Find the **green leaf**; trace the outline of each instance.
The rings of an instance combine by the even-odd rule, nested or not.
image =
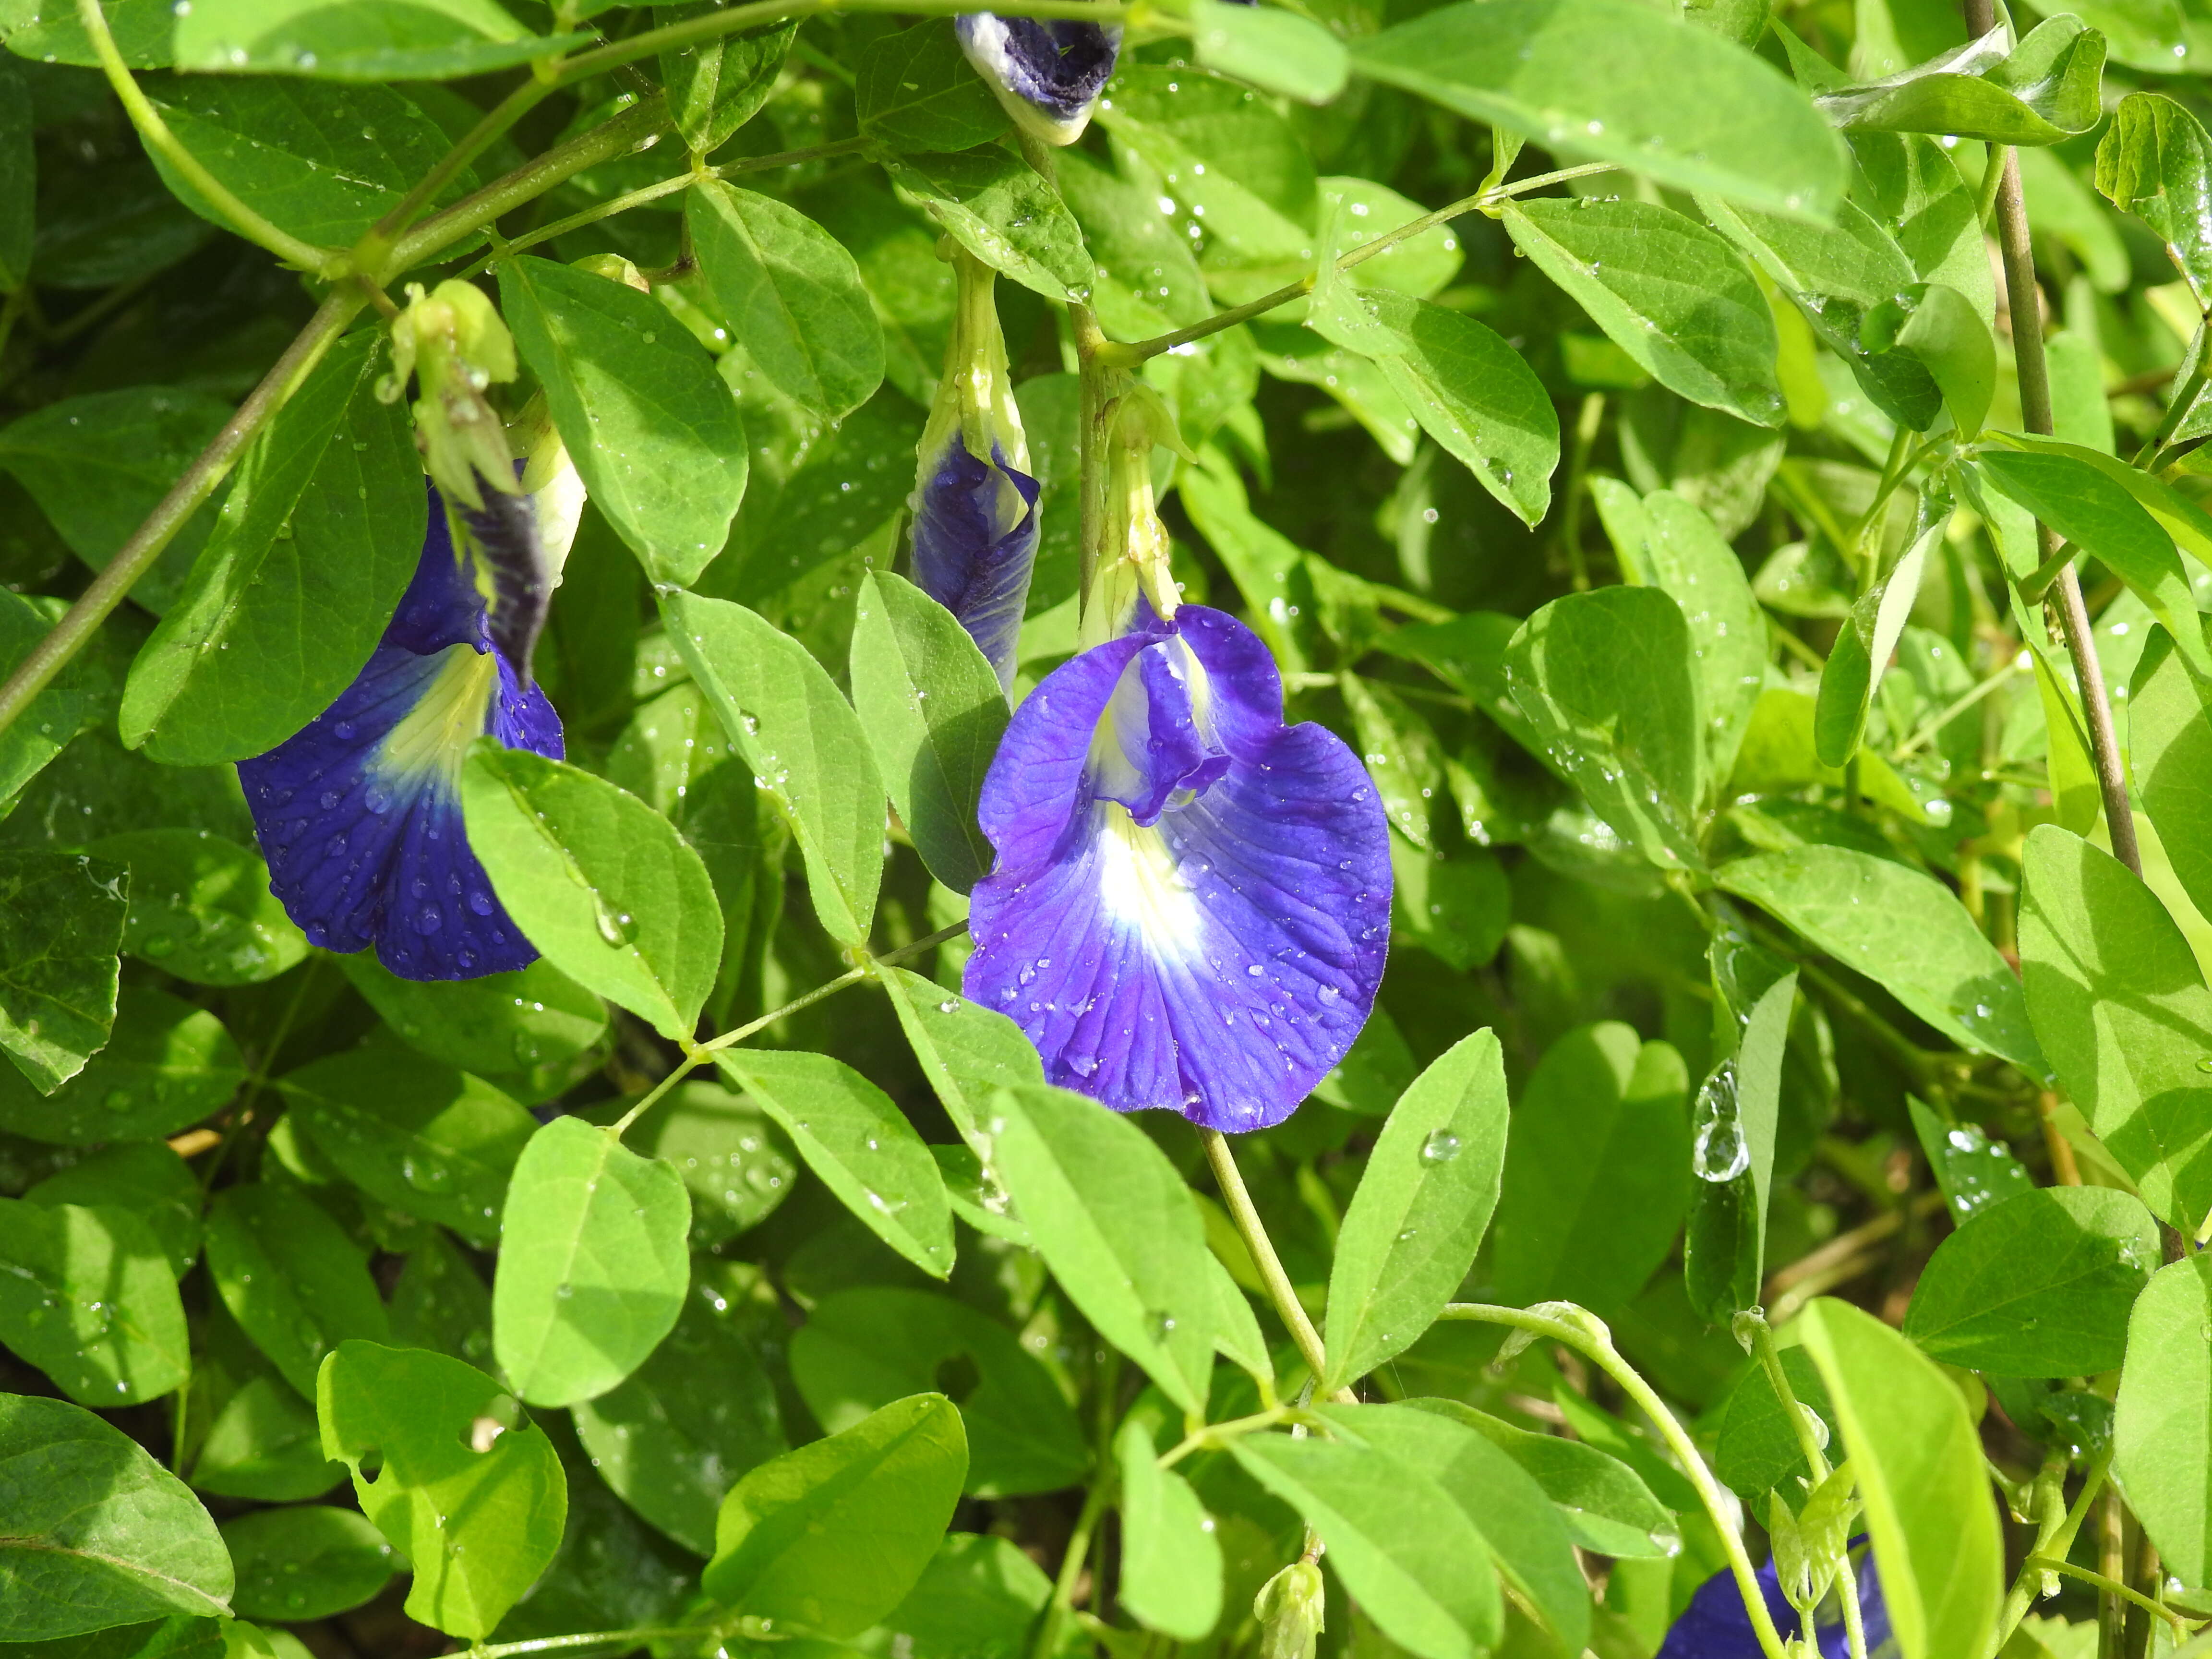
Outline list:
[[[1511,892],[1509,877],[1496,856],[1480,848],[1465,849],[1449,860],[1420,851],[1402,836],[1392,836],[1390,846],[1394,877],[1393,922],[1401,945],[1419,945],[1459,972],[1482,966],[1494,958],[1511,920]],[[1376,751],[1365,746],[1362,748],[1370,758]]]
[[[726,1079],[744,1090],[787,1134],[806,1163],[848,1208],[897,1253],[934,1278],[945,1278],[953,1267],[954,1248],[951,1211],[936,1161],[908,1121],[887,1096],[853,1068],[826,1055],[732,1047],[713,1056]]]
[[[13,293],[27,281],[33,250],[36,183],[36,163],[33,143],[34,112],[24,71],[17,65],[0,64],[0,291]]]
[[[470,842],[504,908],[532,943],[574,981],[637,1013],[672,1042],[691,1036],[716,971],[723,945],[721,914],[702,861],[665,819],[633,796],[580,769],[483,738],[472,748],[462,772],[461,792]]]
[[[850,945],[866,945],[882,873],[885,796],[860,719],[804,645],[738,604],[674,593],[663,601],[669,632],[730,738],[789,822],[805,861],[809,888],[817,918],[834,938]]]
[[[106,726],[114,706],[112,675],[97,654],[66,665],[0,738],[0,804],[12,807],[23,804],[27,786],[88,728]],[[46,635],[64,609],[56,599],[30,600],[10,593],[0,600],[0,671],[12,674]],[[58,779],[42,781],[41,795],[62,787]],[[50,846],[67,838],[51,835],[44,838]]]
[[[2139,661],[2129,696],[2129,761],[2142,802],[2154,823],[2176,879],[2201,914],[2212,903],[2212,796],[2206,793],[2205,780],[2212,775],[2212,726],[2196,682],[2162,629],[2155,631]]]
[[[1058,1490],[1081,1482],[1090,1463],[1082,1432],[1052,1376],[1006,1327],[951,1297],[891,1287],[863,1287],[840,1291],[818,1302],[790,1344],[791,1376],[813,1418],[832,1434],[851,1426],[877,1409],[910,1395],[964,1360],[976,1380],[958,1404],[969,1448],[965,1490],[972,1497],[995,1498]]]
[[[1705,779],[1709,789],[1716,787],[1731,773],[1765,681],[1769,650],[1766,620],[1738,557],[1706,514],[1685,496],[1663,489],[1645,499],[1644,580],[1674,597],[1687,624],[1698,672]]]
[[[1940,514],[1915,538],[1900,558],[1858,598],[1822,669],[1814,727],[1816,752],[1823,765],[1841,768],[1856,755],[1863,743],[1871,704],[1917,601],[1929,552],[1943,538],[1949,514]]]
[[[314,1411],[264,1357],[216,1298],[199,1328],[191,1406],[195,1419],[205,1413],[205,1430],[192,1459],[189,1478],[196,1490],[265,1502],[298,1501],[322,1496],[345,1478],[343,1467],[324,1457]]]
[[[1694,646],[1681,610],[1668,594],[1652,588],[1618,587],[1567,596],[1543,607],[1519,628],[1505,653],[1505,678],[1514,701],[1557,767],[1571,778],[1595,812],[1662,868],[1702,868],[1704,861],[1692,815],[1700,794],[1703,718]]]
[[[1007,720],[1005,694],[988,661],[951,613],[905,580],[886,572],[869,574],[862,584],[849,663],[854,705],[894,805],[933,875],[957,892],[966,893],[993,866],[994,853],[977,824],[977,799]]]
[[[2010,1059],[2032,1076],[2042,1075],[2044,1064],[2015,975],[1952,894],[1931,878],[1890,860],[1838,846],[1811,846],[1733,860],[1716,872],[1718,885],[1768,910],[1819,950],[1881,984],[1911,1012],[1966,1048]]]
[[[2057,1075],[2106,1148],[2134,1180],[2153,1212],[2191,1232],[2212,1204],[2212,1080],[2201,1063],[2212,1054],[2212,997],[2188,942],[2157,897],[2118,860],[2054,825],[2032,830],[2023,854],[2019,942],[2028,1012]]]
[[[1492,330],[1457,313],[1386,289],[1359,289],[1324,265],[1308,322],[1322,337],[1372,361],[1425,430],[1465,465],[1492,496],[1532,526],[1546,516],[1551,500],[1549,480],[1559,461],[1559,422],[1550,397],[1527,363]]]
[[[234,1581],[231,1563],[212,1520],[187,1488],[128,1437],[87,1411],[58,1401],[0,1395],[0,1513],[8,1516],[7,1538],[0,1540],[0,1599],[8,1607],[8,1634],[21,1641],[61,1638],[181,1612],[202,1618],[226,1615]]]
[[[736,1478],[787,1449],[774,1388],[756,1344],[743,1329],[734,1298],[702,1274],[668,1337],[638,1370],[615,1389],[571,1408],[580,1438],[604,1480],[638,1515],[696,1555],[713,1555],[717,1510]]]
[[[1948,1123],[1917,1099],[1907,1096],[1907,1103],[1917,1139],[1955,1223],[1961,1224],[1975,1213],[2019,1194],[2036,1189],[2033,1178],[2002,1140],[1993,1140],[1980,1126],[1969,1121]]]
[[[1427,1329],[1468,1273],[1498,1199],[1506,1138],[1506,1095],[1500,1048],[1494,1034],[1484,1030],[1464,1038],[1429,1066],[1398,1101],[1376,1141],[1339,1233],[1331,1274],[1325,1341],[1329,1363],[1320,1389],[1327,1395],[1370,1371],[1410,1346]]]
[[[608,1027],[607,1009],[600,1000],[543,958],[520,970],[454,981],[419,981],[398,978],[367,951],[335,959],[350,984],[409,1048],[482,1078],[526,1105],[559,1093],[592,1068]]]
[[[1503,220],[1516,246],[1578,303],[1629,356],[1660,382],[1692,401],[1769,428],[1782,425],[1785,407],[1775,372],[1777,341],[1771,313],[1748,270],[1724,239],[1668,208],[1631,200],[1528,199],[1506,206]]]
[[[1495,1644],[1503,1626],[1502,1601],[1482,1534],[1429,1468],[1400,1460],[1390,1449],[1263,1432],[1239,1437],[1229,1447],[1238,1466],[1269,1492],[1293,1507],[1327,1543],[1332,1565],[1377,1628],[1418,1659],[1474,1659]]]
[[[2113,1431],[2113,1471],[2127,1493],[2127,1502],[2160,1553],[2163,1569],[2190,1585],[2212,1581],[2212,1359],[2203,1334],[2212,1316],[2212,1258],[2199,1255],[2160,1268],[2137,1301],[2129,1327],[2125,1365],[2118,1394]]]
[[[1354,64],[1362,75],[1425,96],[1473,120],[1491,123],[1539,142],[1565,161],[1608,160],[1679,189],[1707,191],[1754,206],[1818,220],[1831,215],[1844,191],[1844,156],[1834,136],[1785,76],[1740,46],[1630,0],[1481,0],[1448,6],[1355,44]]]
[[[882,331],[853,255],[815,222],[775,199],[711,179],[697,184],[686,197],[685,223],[709,300],[765,379],[787,396],[835,422],[872,396],[884,377],[884,353]]]
[[[1977,465],[1995,485],[2064,539],[2073,541],[2126,582],[2172,634],[2181,653],[2200,675],[2212,675],[2212,649],[2208,649],[2187,577],[2169,532],[2130,493],[2100,470],[2068,453],[1991,451],[1978,456]]]
[[[106,1044],[116,1014],[119,947],[127,907],[127,871],[86,856],[58,854],[0,853],[0,1049],[39,1093],[48,1096],[85,1068],[88,1060]]]
[[[145,386],[67,398],[46,404],[0,428],[0,466],[13,473],[76,556],[94,569],[102,568],[197,455],[213,440],[232,412],[229,401],[185,386]],[[202,510],[189,519],[149,571],[131,588],[133,600],[158,615],[170,608],[216,520],[212,510]]]
[[[672,119],[689,149],[703,155],[718,149],[760,110],[772,94],[801,20],[793,17],[732,33],[659,56],[660,79]],[[720,0],[703,0],[702,3],[654,7],[653,15],[656,26],[664,26],[711,14]]]
[[[131,985],[122,989],[114,1036],[70,1081],[46,1097],[13,1068],[0,1066],[0,1130],[36,1140],[70,1146],[93,1146],[122,1139],[167,1136],[204,1118],[226,1103],[247,1074],[239,1051],[217,1018],[149,986]]]
[[[1715,1474],[1750,1504],[1761,1504],[1771,1490],[1795,1495],[1803,1490],[1790,1483],[1796,1479],[1810,1480],[1796,1423],[1783,1403],[1763,1365],[1752,1365],[1724,1403],[1714,1444]],[[1802,1346],[1782,1349],[1779,1358],[1796,1401],[1820,1418],[1823,1431],[1832,1437],[1836,1413],[1812,1357]]]
[[[185,1317],[169,1260],[155,1232],[131,1209],[37,1202],[0,1199],[0,1259],[9,1265],[0,1279],[0,1342],[46,1373],[63,1391],[82,1404],[106,1408],[140,1403],[179,1388],[191,1370]]]
[[[2095,161],[2095,188],[2116,206],[2139,217],[2164,242],[2197,294],[2212,294],[2212,136],[2183,105],[2157,93],[2131,92],[2120,101],[2112,124],[2098,144]]]
[[[198,1178],[181,1157],[160,1141],[143,1140],[113,1142],[28,1187],[21,1194],[25,1201],[47,1206],[70,1205],[127,1212],[143,1223],[163,1251],[173,1278],[181,1278],[198,1258],[204,1197]]]
[[[71,0],[15,0],[0,11],[0,32],[12,54],[35,61],[97,67],[99,64]],[[107,9],[110,28],[126,65],[136,70],[167,67],[171,60],[172,0],[119,0]]]
[[[331,1163],[369,1195],[393,1209],[450,1227],[483,1249],[498,1240],[500,1212],[514,1164],[538,1127],[529,1113],[495,1087],[455,1068],[403,1050],[364,1047],[348,1054],[330,1055],[287,1074],[277,1084],[295,1120]]]
[[[1526,1431],[1468,1407],[1460,1407],[1446,1414],[1475,1430],[1504,1451],[1536,1481],[1559,1511],[1572,1541],[1582,1547],[1619,1559],[1662,1559],[1679,1554],[1682,1547],[1673,1515],[1627,1465],[1594,1446],[1554,1435]],[[1444,1402],[1427,1402],[1423,1409],[1438,1410]]]
[[[611,1134],[573,1117],[558,1117],[538,1131],[521,1153],[509,1185],[493,1293],[494,1345],[498,1364],[522,1399],[537,1406],[569,1405],[605,1393],[636,1370],[672,1329],[683,1306],[690,1266],[685,1247],[690,1202],[681,1180],[671,1166],[629,1152]]]
[[[1212,290],[1224,300],[1242,302],[1313,270],[1318,187],[1311,154],[1295,126],[1272,105],[1235,81],[1191,66],[1124,63],[1098,107],[1098,120],[1162,183],[1171,186],[1187,225],[1204,234],[1203,268]]]
[[[233,1605],[239,1616],[294,1623],[308,1621],[349,1611],[372,1599],[394,1575],[393,1547],[362,1514],[323,1504],[254,1511],[227,1522],[220,1530],[238,1575]]]
[[[420,469],[404,407],[378,403],[373,392],[380,358],[380,331],[364,330],[339,341],[248,449],[189,580],[132,665],[118,721],[124,742],[167,765],[210,765],[264,753],[295,732],[332,702],[365,665],[421,558],[425,508]]]
[[[1199,1264],[1206,1255],[1202,1220],[1193,1195],[1165,1155],[1135,1123],[1072,1092],[1048,1086],[1006,1086],[990,1095],[985,1137],[987,1166],[1004,1183],[1054,1278],[1098,1334],[1139,1365],[1175,1403],[1194,1414],[1203,1411],[1212,1373],[1213,1282]]]
[[[1119,1597],[1125,1609],[1146,1627],[1182,1642],[1202,1642],[1219,1622],[1223,1604],[1224,1562],[1221,1544],[1197,1494],[1181,1474],[1159,1468],[1156,1443],[1144,1424],[1133,1416],[1123,1423],[1115,1442],[1121,1480],[1121,1553]]]
[[[1005,1016],[968,1001],[933,981],[901,967],[880,965],[875,969],[926,1077],[963,1138],[974,1146],[986,1145],[981,1127],[995,1090],[1006,1085],[1043,1085],[1042,1058],[1019,1027]],[[1003,1208],[1006,1194],[997,1193]]]
[[[1521,1306],[1549,1300],[1576,1301],[1607,1319],[1639,1292],[1670,1248],[1689,1201],[1690,1133],[1686,1109],[1688,1079],[1680,1054],[1664,1042],[1642,1043],[1631,1026],[1610,1022],[1577,1028],[1555,1041],[1528,1078],[1514,1110],[1503,1174],[1492,1271],[1499,1297]]]
[[[269,872],[258,851],[194,829],[128,831],[87,844],[92,855],[130,869],[131,902],[126,915],[123,950],[179,978],[195,983],[222,986],[257,983],[288,971],[307,957],[309,944],[270,889]]]
[[[1079,227],[1055,191],[1022,160],[1001,149],[991,148],[965,154],[907,155],[884,163],[900,198],[920,209],[981,262],[1054,302],[1086,295],[1097,274]]]
[[[1924,431],[1942,412],[1942,390],[1926,366],[1910,350],[1872,349],[1861,334],[1865,314],[1915,283],[1920,274],[1890,232],[1863,209],[1848,201],[1839,204],[1832,228],[1729,205],[1715,197],[1701,196],[1697,204],[1714,226],[1752,258],[1767,276],[1790,295],[1814,332],[1846,363],[1866,395],[1891,419]]]
[[[1052,1585],[1041,1569],[1010,1538],[958,1532],[948,1533],[910,1595],[880,1623],[890,1642],[915,1659],[1019,1659],[1026,1654],[1038,1618],[1051,1596]]]
[[[1707,950],[1714,998],[1715,1065],[1697,1091],[1691,1113],[1691,1171],[1695,1176],[1684,1242],[1685,1288],[1692,1306],[1715,1324],[1758,1304],[1765,1275],[1764,1256],[1787,1043],[1797,982],[1796,973],[1783,959],[1746,939],[1732,927],[1717,933]]]
[[[277,227],[314,246],[341,247],[352,244],[393,208],[450,148],[447,136],[419,107],[388,87],[332,85],[292,80],[149,76],[143,89],[175,137],[223,185]],[[228,216],[200,195],[159,149],[149,153],[168,188],[187,207],[223,229],[232,228]]]
[[[411,1618],[465,1639],[483,1637],[539,1576],[557,1549],[568,1507],[566,1484],[557,1454],[544,1431],[525,1419],[497,1382],[460,1361],[418,1349],[399,1350],[350,1340],[324,1361],[315,1395],[325,1455],[348,1465],[362,1511],[414,1569],[404,1610]]]
[[[494,0],[201,0],[178,15],[173,35],[176,66],[181,70],[233,74],[261,72],[340,81],[441,80],[486,73],[573,48],[591,40],[588,34],[563,34],[544,40],[532,36]]]
[[[544,386],[556,425],[595,507],[635,553],[654,581],[688,586],[722,550],[746,487],[749,447],[734,399],[707,350],[665,307],[623,283],[526,255],[500,264],[501,307],[524,363]]]
[[[2063,1187],[2025,1192],[1972,1216],[1939,1246],[1917,1281],[1902,1329],[1925,1352],[1947,1364],[2006,1376],[2068,1376],[2118,1370],[2124,1358],[2130,1311],[2160,1257],[2157,1223],[2134,1195],[2098,1187]]]
[[[1965,295],[1943,283],[1911,283],[1867,313],[1862,323],[1861,343],[1879,353],[1894,349],[1920,362],[1936,385],[1959,434],[1970,435],[1981,431],[1993,398],[1996,375],[1996,343],[1990,325]]]
[[[1814,1300],[1803,1316],[1803,1340],[1826,1385],[1857,1483],[1885,1599],[1902,1659],[1937,1659],[1982,1651],[1994,1626],[2002,1594],[2003,1541],[1980,1442],[1959,1390],[1933,1362],[1872,1316],[1832,1297]]]
[[[966,62],[950,18],[933,18],[872,41],[861,54],[855,72],[854,97],[856,121],[861,135],[898,152],[959,152],[992,141],[1006,130],[1009,119],[993,93]]]
[[[679,1083],[632,1126],[625,1141],[642,1155],[665,1161],[678,1170],[691,1195],[690,1243],[694,1250],[713,1249],[759,1223],[775,1210],[793,1188],[798,1171],[797,1153],[775,1122],[742,1095],[708,1080]],[[619,1098],[592,1111],[614,1113],[633,1103]]]
[[[1196,60],[1207,69],[1243,80],[1266,92],[1279,94],[1310,104],[1329,103],[1344,89],[1351,64],[1344,45],[1317,21],[1293,13],[1268,7],[1230,3],[1228,0],[1191,0],[1190,32]]]
[[[2100,82],[2106,52],[2104,36],[2069,15],[2047,18],[2008,50],[2008,26],[2001,25],[1982,39],[1882,80],[1818,94],[1813,101],[1839,129],[1937,134],[2006,144],[2048,145],[2089,130],[2101,118]]]
[[[1565,1523],[1541,1486],[1470,1420],[1479,1414],[1457,1401],[1430,1398],[1358,1409],[1323,1404],[1316,1408],[1346,1436],[1433,1476],[1480,1533],[1515,1587],[1537,1609],[1565,1651],[1579,1653],[1589,1638],[1590,1596]]]
[[[905,1598],[933,1555],[962,1492],[968,1454],[959,1413],[945,1396],[932,1392],[895,1401],[845,1431],[788,1453],[748,1473],[726,1498],[717,1522],[716,1551],[701,1581],[707,1594],[726,1607],[781,1627],[839,1639],[874,1626]]]
[[[233,1317],[293,1388],[307,1399],[315,1399],[317,1368],[343,1341],[381,1341],[388,1337],[388,1318],[362,1254],[325,1210],[299,1188],[262,1182],[228,1188],[214,1199],[204,1224],[208,1273]]]

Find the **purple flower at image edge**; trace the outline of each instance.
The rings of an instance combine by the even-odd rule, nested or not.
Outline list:
[[[1762,1651],[1733,1573],[1724,1569],[1698,1587],[1686,1608],[1670,1628],[1656,1659],[1763,1659]],[[1868,1659],[1889,1659],[1893,1651],[1890,1621],[1870,1553],[1856,1571]],[[1802,1633],[1798,1616],[1783,1593],[1771,1560],[1757,1572],[1758,1584],[1779,1633],[1788,1641]],[[1823,1619],[1816,1626],[1814,1635],[1820,1659],[1849,1659],[1848,1637],[1838,1614],[1834,1623]]]
[[[544,692],[526,678],[549,586],[533,500],[484,490],[485,510],[450,514],[439,490],[430,486],[428,532],[416,571],[367,665],[331,706],[281,745],[238,766],[275,894],[313,944],[343,953],[373,946],[392,973],[412,980],[452,980],[523,968],[538,955],[506,913],[467,840],[459,794],[460,767],[471,742],[487,732],[503,744],[559,759],[564,752],[561,721]]]
[[[1387,957],[1391,883],[1387,821],[1358,757],[1323,726],[1284,724],[1279,678],[1262,641],[1226,613],[1193,605],[1166,623],[1144,607],[1128,632],[1082,653],[1048,676],[1018,708],[985,781],[979,817],[999,860],[972,893],[965,995],[1016,1020],[1042,1053],[1048,1080],[1124,1111],[1161,1107],[1223,1132],[1256,1130],[1283,1121],[1344,1055],[1370,1011]]]
[[[970,63],[1018,125],[1049,144],[1066,145],[1080,137],[1116,63],[1122,33],[1119,27],[1067,20],[1012,18],[984,12],[964,15],[956,20],[956,34]]]

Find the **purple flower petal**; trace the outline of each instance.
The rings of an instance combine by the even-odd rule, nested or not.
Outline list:
[[[980,821],[1000,854],[997,869],[972,894],[966,995],[1017,1020],[1041,1051],[1048,1079],[1121,1110],[1165,1108],[1223,1131],[1255,1130],[1283,1121],[1345,1054],[1370,1012],[1387,953],[1391,885],[1386,823],[1364,769],[1344,743],[1317,725],[1283,726],[1279,679],[1256,635],[1222,612],[1186,605],[1169,625],[1157,623],[1081,654],[1048,678],[1016,713],[983,787]]]
[[[1656,1659],[1761,1659],[1761,1650],[1732,1571],[1723,1570],[1698,1587],[1686,1608],[1670,1628]],[[1885,1659],[1892,1627],[1870,1553],[1856,1571],[1863,1632],[1869,1659]],[[1800,1634],[1800,1619],[1784,1595],[1771,1559],[1757,1573],[1757,1582],[1778,1632],[1788,1642]],[[1824,1619],[1816,1625],[1816,1639],[1822,1659],[1848,1659],[1848,1635],[1839,1618],[1832,1625]]]
[[[443,505],[434,490],[426,544],[415,576],[370,663],[331,706],[282,745],[238,767],[276,895],[313,942],[339,952],[374,946],[384,966],[404,978],[459,979],[526,966],[538,954],[506,914],[466,840],[458,789],[459,766],[471,739],[488,732],[504,744],[557,757],[564,752],[559,719],[540,689],[521,685],[509,659],[495,646],[485,590],[495,580],[471,550],[457,556]]]
[[[956,31],[967,58],[1017,121],[1050,143],[1066,144],[1079,137],[1089,120],[1093,106],[1113,73],[1121,41],[1121,28],[1073,21],[1007,18],[987,12],[963,15],[956,20]]]
[[[960,620],[997,673],[1003,689],[1012,687],[1019,629],[1027,601],[1040,530],[1036,505],[1042,489],[1036,479],[1006,464],[1004,453],[994,446],[994,459],[988,463],[970,452],[956,429],[939,460],[914,496],[913,566],[916,585]]]

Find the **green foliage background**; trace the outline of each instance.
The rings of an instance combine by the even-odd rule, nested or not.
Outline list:
[[[2212,287],[2211,25],[2193,0],[2106,0],[1978,41],[1942,0],[1498,0],[1068,9],[1128,26],[1119,70],[1079,144],[1024,151],[937,7],[127,0],[98,10],[0,0],[0,1654],[526,1654],[592,1632],[602,1652],[988,1656],[1653,1655],[1698,1585],[1768,1551],[1808,1607],[1864,1533],[1902,1659],[2075,1659],[2179,1651],[2212,1611],[2212,1031],[2205,322]],[[1328,724],[1361,752],[1389,815],[1397,890],[1389,975],[1358,1047],[1287,1124],[1224,1146],[1049,1089],[1017,1029],[957,998],[967,890],[990,864],[974,802],[1006,714],[981,655],[902,574],[915,451],[954,320],[947,239],[989,264],[1044,500],[1016,699],[1075,649],[1085,375],[1141,374],[1188,452],[1156,459],[1184,595],[1245,617],[1282,667],[1291,717]],[[384,310],[441,276],[481,282],[540,391],[592,496],[535,661],[567,729],[567,763],[478,745],[462,781],[472,844],[544,960],[520,974],[426,985],[310,946],[271,896],[233,766],[296,732],[353,678],[413,572],[424,522],[406,405],[382,401]],[[2037,291],[2006,279],[1998,239],[2023,226]]]

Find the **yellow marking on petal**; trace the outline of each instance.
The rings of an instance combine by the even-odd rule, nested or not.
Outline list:
[[[1103,905],[1109,919],[1139,933],[1158,953],[1194,958],[1200,950],[1203,917],[1194,890],[1179,872],[1179,860],[1157,825],[1140,829],[1118,802],[1101,801],[1092,809],[1101,815],[1098,854],[1099,886]]]
[[[390,781],[417,785],[434,780],[450,787],[455,786],[468,744],[488,728],[488,714],[499,682],[496,658],[464,643],[447,647],[416,703],[383,740],[375,762],[375,770]]]

